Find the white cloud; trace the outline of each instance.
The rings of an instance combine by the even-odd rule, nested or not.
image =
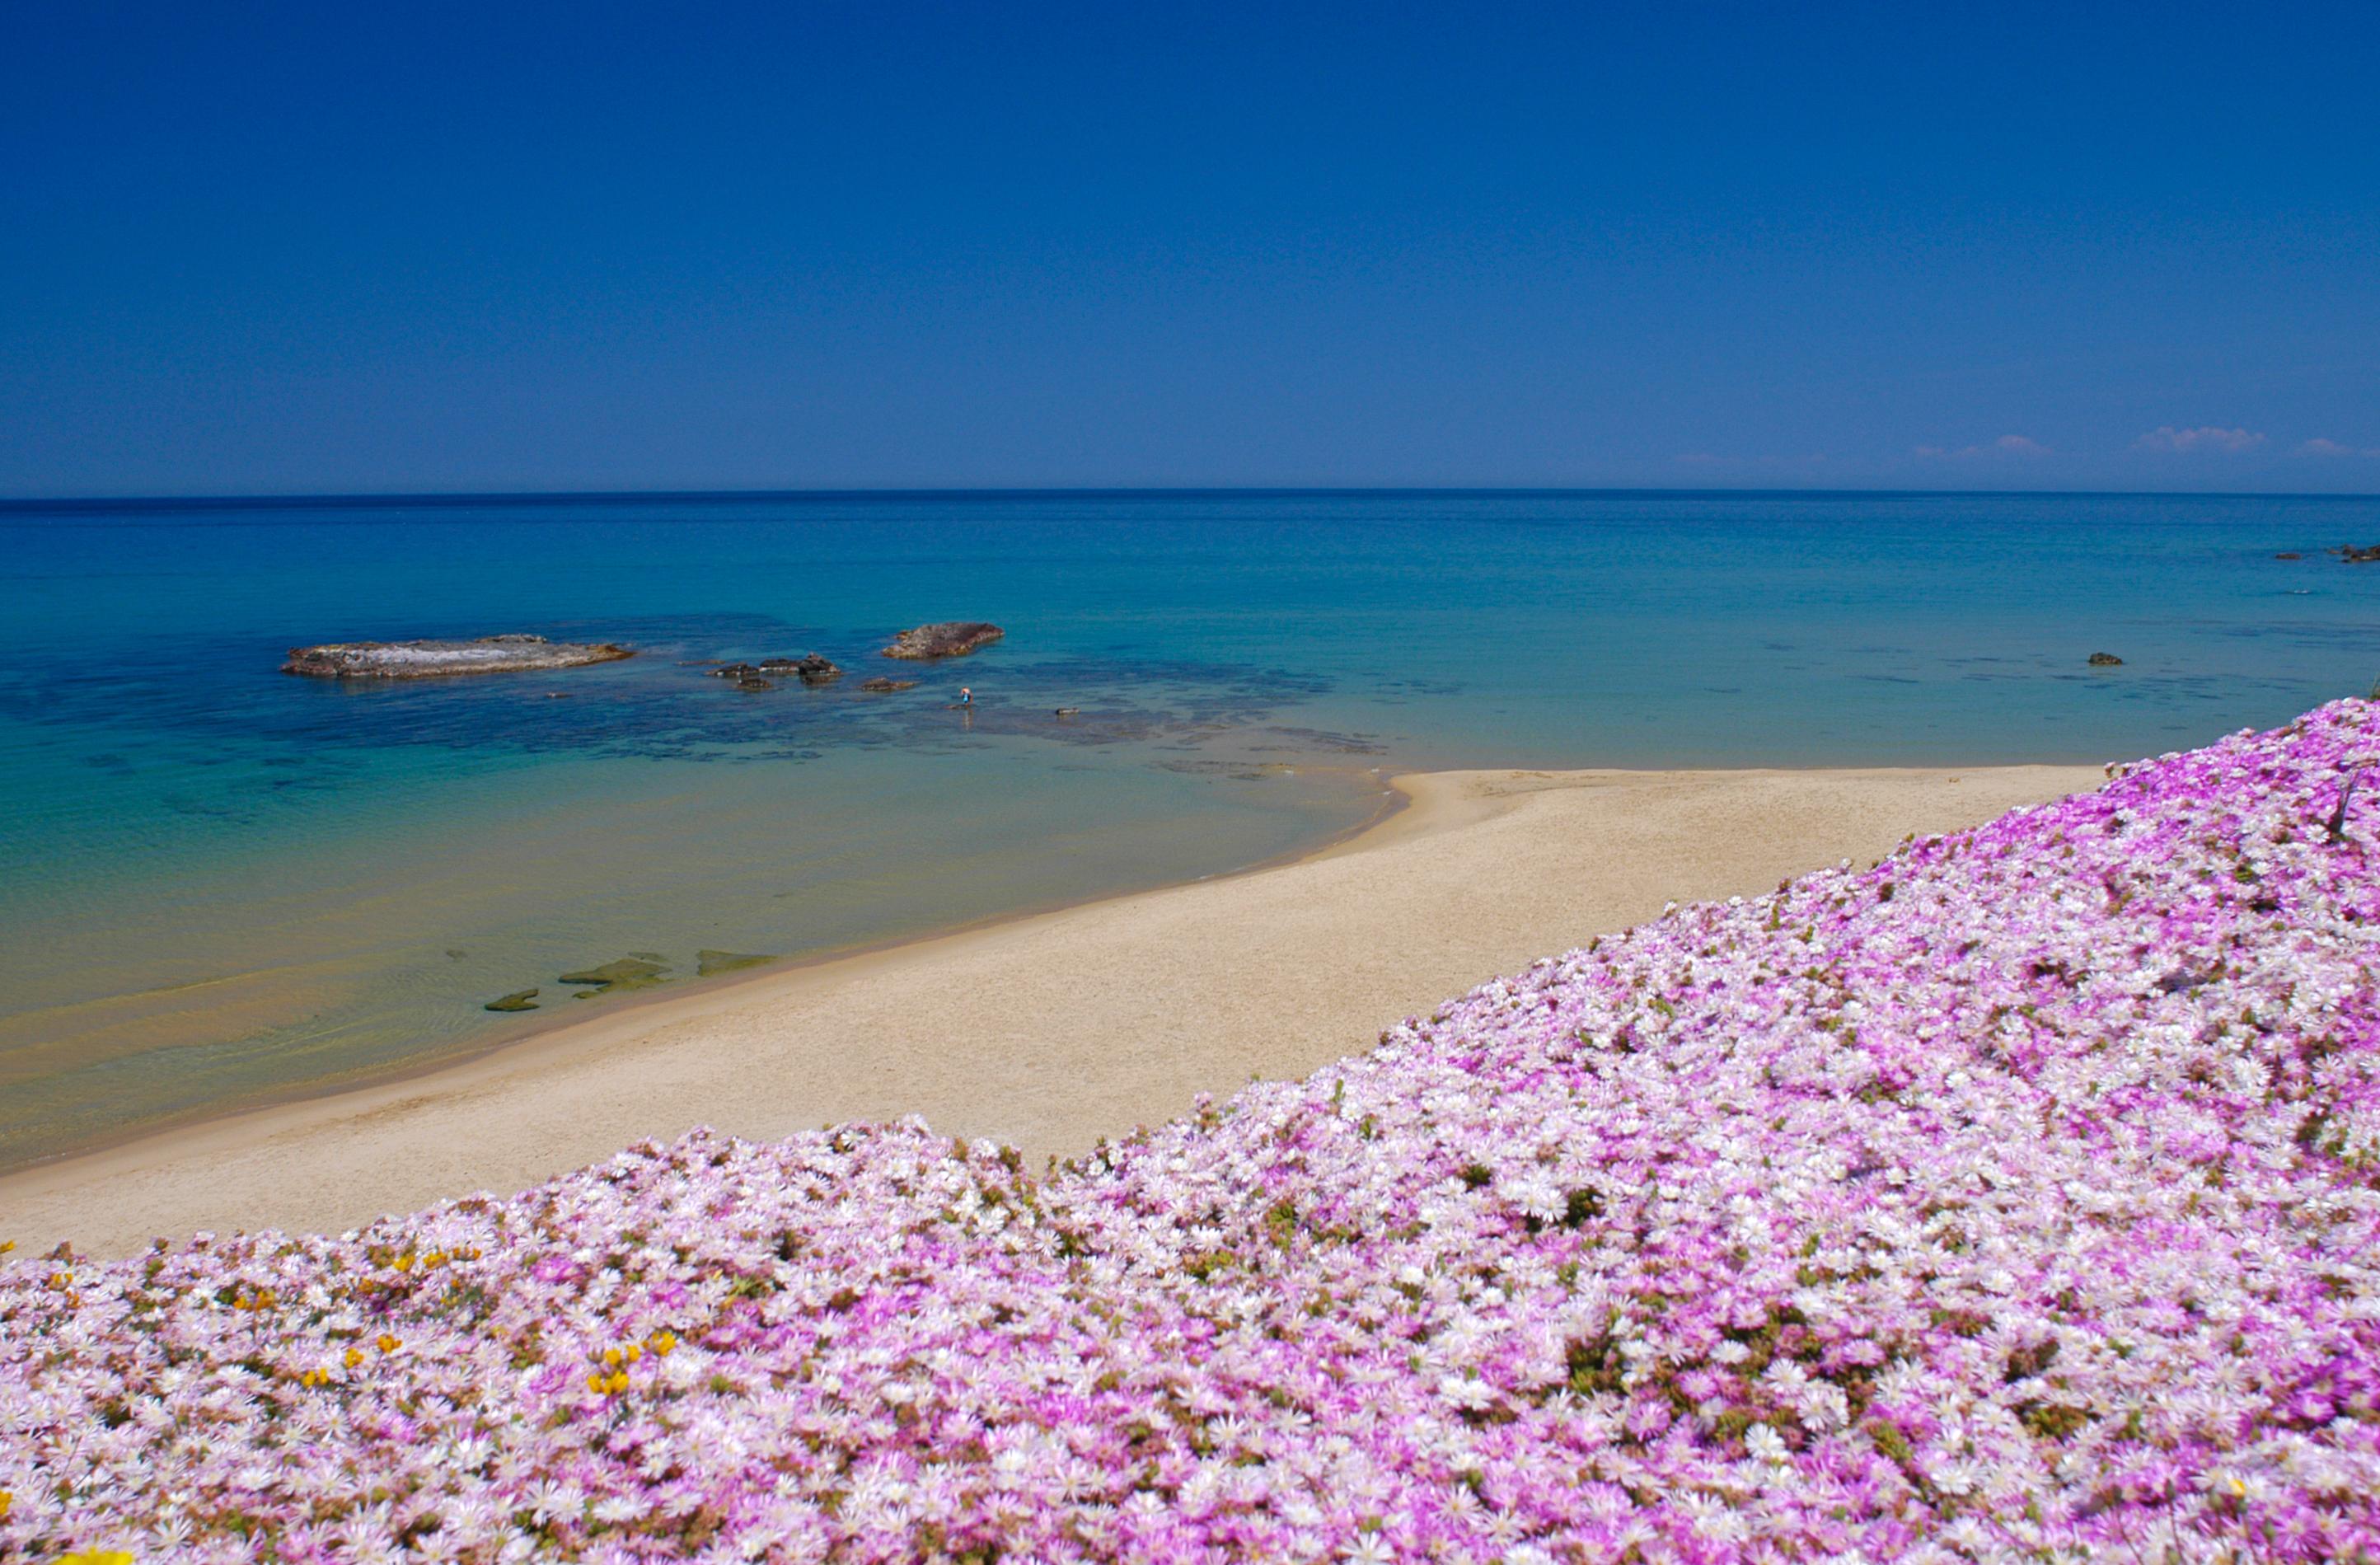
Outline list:
[[[2180,430],[2168,424],[2143,435],[2134,443],[2136,449],[2174,453],[2206,451],[2232,454],[2247,452],[2265,443],[2265,435],[2240,428],[2204,426]]]
[[[2380,448],[2357,448],[2325,438],[2318,437],[2305,441],[2296,448],[2296,455],[2321,457],[2380,457]]]
[[[1913,453],[1917,457],[1932,460],[1969,460],[1993,455],[2032,457],[2049,454],[2050,448],[2026,436],[2009,433],[2000,437],[1988,447],[1973,444],[1954,448],[1938,445],[1918,445]]]

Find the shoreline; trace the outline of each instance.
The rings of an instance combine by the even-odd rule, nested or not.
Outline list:
[[[991,929],[1012,923],[1159,891],[1217,882],[1277,868],[1327,854],[1384,824],[1411,806],[1411,798],[1378,769],[1308,767],[1304,770],[1358,778],[1378,795],[1370,812],[1284,851],[1192,878],[1131,884],[1087,897],[1048,897],[953,922],[771,957],[754,966],[707,977],[686,976],[655,987],[603,997],[596,1014],[576,1013],[556,1002],[505,1018],[474,1036],[394,1065],[362,1066],[251,1095],[199,1104],[50,1151],[25,1161],[0,1160],[0,1240],[7,1239],[6,1197],[11,1181],[51,1168],[248,1117],[431,1077],[532,1045],[548,1035],[639,1012],[684,1005],[699,998],[820,966],[870,956],[922,942]]]
[[[1253,1077],[1296,1077],[1367,1046],[1382,1028],[1505,972],[1658,915],[1664,903],[1766,892],[1780,879],[1850,857],[1880,857],[1910,832],[1949,831],[2099,783],[2097,767],[1672,771],[1440,771],[1400,775],[1378,813],[1315,849],[1221,875],[1051,909],[1026,909],[930,936],[776,964],[695,991],[629,996],[603,1014],[539,1028],[416,1072],[200,1120],[0,1174],[0,1235],[34,1253],[64,1240],[101,1256],[130,1253],[152,1236],[269,1227],[331,1231],[484,1189],[505,1195],[698,1123],[760,1140],[834,1122],[921,1114],[936,1130],[1014,1144],[1037,1161],[1187,1112],[1196,1093],[1230,1094]]]

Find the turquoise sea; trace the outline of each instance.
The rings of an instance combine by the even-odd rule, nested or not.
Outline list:
[[[798,958],[1039,906],[1220,872],[1296,852],[1370,819],[1396,770],[1470,766],[1787,766],[2132,758],[2275,722],[2380,678],[2380,572],[2321,552],[2380,540],[2380,500],[2330,498],[1457,492],[1071,492],[6,504],[0,520],[0,1167],[199,1114],[429,1063],[618,1001],[557,983],[560,973],[645,952],[694,983],[698,949]],[[504,632],[628,641],[638,658],[580,671],[370,687],[285,677],[280,658],[299,642]],[[959,663],[889,666],[873,653],[899,627],[948,617],[995,620],[1007,639]],[[744,694],[705,675],[701,661],[811,651],[853,671],[839,685]],[[492,1015],[485,1001],[534,986],[538,1013]],[[856,689],[877,671],[923,681],[892,697]]]

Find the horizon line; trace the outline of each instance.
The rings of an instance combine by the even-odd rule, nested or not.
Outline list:
[[[265,509],[391,509],[415,505],[516,506],[658,503],[732,504],[772,501],[885,501],[938,499],[1087,499],[1142,497],[1392,496],[1620,498],[2084,498],[2380,500],[2371,491],[2222,490],[1730,487],[1624,485],[1087,485],[832,487],[818,488],[335,491],[239,494],[0,496],[0,513]]]

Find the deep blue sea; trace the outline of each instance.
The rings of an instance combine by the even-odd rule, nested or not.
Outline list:
[[[2326,498],[1242,492],[607,498],[577,501],[0,506],[0,1166],[234,1104],[298,1093],[481,1049],[540,1021],[596,1012],[559,974],[642,952],[693,982],[699,949],[793,957],[880,941],[1040,905],[1230,870],[1307,847],[1375,814],[1389,773],[1450,766],[1777,766],[2133,758],[2276,722],[2380,678],[2380,572],[2321,552],[2380,540],[2380,500]],[[293,644],[509,631],[632,643],[633,661],[564,672],[359,688],[277,673]],[[874,652],[899,627],[949,617],[995,620],[1007,639],[951,665],[885,665]],[[705,675],[702,661],[811,651],[853,671],[839,685],[745,694]],[[486,1000],[536,986],[541,1009],[528,1019],[487,1013]],[[877,671],[923,681],[892,697],[856,689]]]

